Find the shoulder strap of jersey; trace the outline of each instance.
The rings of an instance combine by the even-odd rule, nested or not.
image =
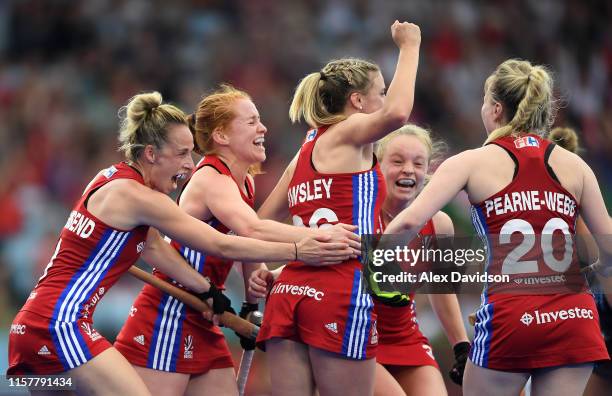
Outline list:
[[[254,184],[249,176],[247,176],[245,180],[245,187],[247,192],[247,196],[246,197],[241,193],[243,196],[243,198],[247,198],[247,202],[252,206],[254,206],[254,202],[255,192]]]
[[[230,169],[224,161],[216,155],[212,154],[213,155],[205,155],[198,163],[192,174],[182,187],[177,197],[176,202],[178,203],[182,194],[193,175],[196,172],[205,167],[210,167],[216,170],[220,174],[228,176],[238,185],[232,174]],[[254,188],[247,176],[245,182],[245,186],[247,193],[246,197],[241,188],[239,190],[241,195],[245,201],[249,203],[254,202]]]
[[[296,169],[311,169],[316,173],[316,169],[312,160],[312,153],[316,142],[329,128],[329,126],[322,126],[315,129],[309,130],[306,134],[304,141],[300,149],[300,152],[296,166]]]

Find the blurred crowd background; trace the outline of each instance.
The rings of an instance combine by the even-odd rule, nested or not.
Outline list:
[[[290,124],[287,113],[294,87],[303,75],[320,69],[330,59],[349,56],[370,59],[380,64],[388,84],[393,74],[397,53],[388,28],[396,18],[420,24],[422,35],[421,53],[412,121],[428,127],[449,145],[449,154],[481,145],[486,135],[480,118],[484,80],[500,62],[513,56],[548,65],[553,70],[561,108],[555,124],[575,127],[583,141],[583,158],[594,168],[610,209],[612,197],[612,2],[606,1],[517,0],[474,1],[358,0],[252,0],[238,1],[214,0],[168,1],[159,0],[0,0],[0,373],[6,369],[6,342],[9,324],[46,265],[71,206],[91,177],[101,168],[121,159],[117,151],[118,109],[134,94],[157,89],[168,100],[191,113],[201,96],[224,81],[250,92],[268,129],[266,174],[258,177],[258,203],[264,199],[297,149],[306,127]],[[124,320],[140,284],[126,278],[108,295],[96,314],[96,325],[111,341]],[[444,370],[450,363],[450,349],[440,339],[440,328],[424,306],[421,319],[427,333],[435,340],[435,349]],[[461,233],[472,233],[468,222],[465,197],[448,208]],[[237,306],[243,296],[237,280],[231,294]],[[266,394],[266,380],[252,386],[252,394]],[[473,309],[477,302],[464,303],[464,310]],[[235,337],[229,337],[238,354]],[[266,371],[262,364],[255,371]]]

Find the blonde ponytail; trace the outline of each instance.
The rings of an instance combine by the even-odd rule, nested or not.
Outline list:
[[[303,118],[310,127],[317,127],[325,125],[331,125],[346,119],[346,115],[342,113],[351,92],[360,92],[365,93],[371,85],[371,79],[370,72],[379,72],[379,68],[376,64],[360,59],[346,58],[329,62],[320,72],[311,73],[302,79],[297,87],[290,107],[289,114],[291,121],[295,123]]]
[[[507,124],[493,131],[488,137],[485,144],[502,137],[513,135],[524,132],[536,133],[542,136],[546,134],[553,122],[556,111],[553,95],[553,81],[545,67],[537,65],[533,66],[530,62],[515,59],[511,59],[500,64],[494,73],[487,78],[485,86],[493,100],[502,104]]]

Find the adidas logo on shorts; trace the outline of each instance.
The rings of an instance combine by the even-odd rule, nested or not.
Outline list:
[[[134,340],[135,341],[141,345],[143,345],[145,344],[145,340],[144,335],[141,334],[133,338]]]
[[[39,351],[38,350],[38,355],[50,355],[51,353],[46,345],[43,345]]]
[[[332,322],[325,325],[325,328],[335,333],[338,333],[337,323],[336,322]]]

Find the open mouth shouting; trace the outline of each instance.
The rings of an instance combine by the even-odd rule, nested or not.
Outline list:
[[[395,182],[396,186],[397,186],[401,188],[411,188],[415,186],[416,186],[416,180],[412,178],[400,178],[402,179],[399,179]]]
[[[265,142],[265,138],[263,136],[261,137],[256,138],[253,142],[254,145],[263,150],[265,150],[264,143]]]
[[[176,187],[180,181],[187,179],[188,175],[188,173],[186,173],[182,172],[184,173],[179,173],[175,175],[171,178],[174,185],[176,189]]]

